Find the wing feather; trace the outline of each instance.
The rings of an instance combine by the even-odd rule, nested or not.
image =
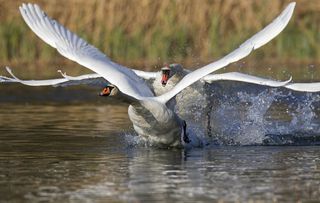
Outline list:
[[[289,21],[294,11],[295,4],[294,2],[289,4],[285,10],[274,20],[270,24],[246,41],[238,48],[219,60],[194,71],[186,75],[173,89],[166,93],[162,95],[155,98],[159,102],[165,103],[168,101],[185,88],[207,75],[226,66],[247,56],[254,50],[262,46],[268,42],[276,36],[285,28]]]
[[[210,83],[211,83],[214,81],[226,80],[243,82],[261,85],[265,86],[276,87],[281,87],[287,85],[292,80],[291,76],[287,81],[277,81],[269,79],[262,78],[245,74],[237,72],[228,72],[230,73],[214,74],[208,75],[203,78],[204,81]]]
[[[272,87],[282,87],[296,91],[305,92],[320,92],[320,82],[310,83],[291,83],[291,78],[286,81],[277,81],[258,77],[236,72],[229,72],[231,73],[215,74],[208,75],[203,78],[204,82],[210,83],[223,80],[236,81],[249,83],[267,86]],[[18,78],[14,75],[9,67],[6,67],[7,72],[13,77],[11,78],[4,76],[0,76],[0,83],[21,83],[25,85],[32,86],[52,86],[56,87],[60,86],[64,87],[66,86],[81,85],[102,86],[110,83],[97,73],[91,74],[86,74],[78,76],[70,76],[63,72],[59,70],[63,78],[43,80],[22,80]],[[153,75],[153,72],[145,72],[143,71],[141,72],[147,76]],[[139,75],[141,71],[134,70]],[[153,79],[153,77],[146,77],[146,79]]]
[[[34,33],[51,46],[57,49],[60,54],[88,68],[97,73],[114,85],[117,86],[120,91],[125,94],[136,99],[140,99],[146,97],[152,97],[153,93],[152,92],[146,83],[131,70],[113,62],[95,47],[89,44],[84,40],[64,27],[56,21],[49,18],[45,12],[41,10],[39,6],[34,4],[22,4],[20,11],[24,20]]]
[[[3,76],[0,76],[0,83],[20,83],[29,86],[52,86],[56,87],[60,86],[64,87],[69,86],[80,85],[101,86],[101,87],[110,83],[107,81],[102,77],[96,74],[89,74],[83,75],[76,77],[67,76],[62,78],[55,79],[39,80],[22,80],[15,76],[12,71],[9,67],[6,67],[7,72],[13,77],[11,78]],[[60,73],[64,76],[66,74]]]
[[[10,78],[1,76],[3,78],[8,79],[5,81],[1,81],[4,82],[15,82],[23,84],[29,86],[53,86],[67,82],[68,82],[68,79],[64,78],[57,79],[41,80],[22,80],[18,78],[13,74],[12,70],[8,67],[6,67],[7,72],[14,78]]]
[[[295,91],[308,92],[319,92],[320,90],[320,82],[316,82],[314,83],[291,83],[284,86],[284,87]]]

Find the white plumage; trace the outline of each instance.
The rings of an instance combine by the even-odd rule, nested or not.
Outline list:
[[[57,49],[60,54],[90,69],[97,74],[90,74],[77,77],[70,77],[63,73],[63,78],[50,80],[36,81],[26,81],[18,79],[14,76],[9,68],[7,69],[13,78],[1,77],[0,81],[9,82],[19,82],[24,84],[33,86],[48,85],[57,85],[67,83],[71,81],[80,83],[84,80],[93,80],[97,78],[102,77],[118,89],[120,93],[128,97],[132,103],[128,109],[129,117],[133,124],[134,128],[139,135],[153,142],[167,146],[180,146],[190,141],[194,145],[200,144],[193,136],[186,139],[185,123],[174,111],[166,106],[166,103],[181,91],[202,78],[206,81],[227,80],[234,80],[272,86],[281,86],[285,85],[290,81],[280,82],[267,80],[239,73],[229,73],[207,76],[207,75],[247,56],[254,50],[264,45],[280,33],[287,25],[293,13],[295,3],[290,3],[287,7],[275,20],[262,30],[246,41],[238,48],[229,54],[219,60],[194,71],[187,71],[185,76],[180,80],[176,84],[172,89],[159,96],[155,96],[149,86],[142,78],[155,78],[157,74],[130,69],[113,62],[100,51],[64,27],[56,21],[48,17],[46,13],[41,10],[38,5],[32,4],[24,4],[20,7],[20,11],[24,20],[36,35],[51,46]]]
[[[38,5],[34,4],[23,4],[20,8],[21,15],[25,21],[35,34],[51,46],[57,49],[60,54],[88,68],[97,73],[114,85],[124,94],[139,100],[145,97],[149,97],[154,96],[152,92],[142,79],[135,74],[132,70],[114,63],[96,48],[91,45],[64,27],[56,21],[48,17],[46,13],[42,11]]]

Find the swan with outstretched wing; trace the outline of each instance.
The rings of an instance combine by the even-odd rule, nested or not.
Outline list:
[[[19,8],[26,22],[37,35],[46,42],[57,49],[63,55],[81,64],[87,64],[88,69],[89,68],[99,62],[103,61],[106,68],[96,68],[98,72],[108,70],[120,70],[121,73],[117,72],[120,77],[116,78],[110,82],[106,80],[104,76],[97,73],[83,75],[76,77],[69,76],[64,73],[61,73],[64,78],[45,80],[22,80],[13,75],[12,71],[8,67],[7,70],[14,78],[0,76],[0,82],[19,82],[26,85],[33,86],[45,86],[49,85],[56,86],[63,86],[85,84],[92,85],[113,84],[119,88],[121,92],[126,95],[135,97],[136,99],[147,95],[153,96],[146,84],[140,78],[157,80],[153,84],[152,91],[158,96],[169,91],[185,76],[192,71],[181,68],[176,69],[176,63],[162,68],[161,72],[149,72],[131,69],[124,67],[111,61],[103,54],[95,48],[48,17],[41,18],[36,16],[41,14],[45,15],[37,5],[25,4]],[[320,91],[320,83],[289,83],[291,79],[284,81],[277,81],[253,76],[236,72],[228,73],[206,75],[200,80],[210,83],[221,80],[229,80],[256,84],[273,87],[283,87],[297,91],[312,92]],[[251,40],[243,44],[240,51],[232,52],[238,55],[239,53],[246,54],[251,53],[243,47],[250,46]],[[276,29],[284,29],[273,23],[265,30]],[[262,46],[258,44],[265,41],[259,39],[258,35],[254,36],[259,40],[253,48]],[[123,85],[116,85],[120,78],[125,78]],[[172,78],[170,87],[165,87],[170,77]],[[65,47],[61,45],[63,41],[70,44]],[[86,59],[93,60],[88,66]],[[81,60],[81,53],[87,56]],[[33,15],[36,14],[32,20],[28,18]],[[161,80],[162,87],[157,84]],[[229,53],[230,58],[236,59]],[[41,25],[43,28],[37,29]],[[271,33],[268,37],[273,37]],[[51,28],[54,32],[50,33]],[[25,11],[29,8],[29,12]],[[281,20],[281,17],[276,20]],[[49,30],[42,30],[45,28]],[[132,91],[133,88],[137,90]],[[290,13],[286,13],[288,16]],[[67,49],[70,49],[68,53]]]
[[[302,83],[292,83],[292,76],[287,80],[283,81],[279,81],[250,75],[238,72],[226,72],[228,73],[214,74],[210,74],[202,78],[201,81],[208,83],[213,83],[217,81],[235,81],[248,83],[271,87],[282,87],[296,91],[307,92],[320,92],[320,82]],[[103,77],[96,73],[80,75],[81,76],[71,76],[64,73],[60,70],[57,72],[61,72],[62,78],[51,79],[43,80],[23,80],[14,75],[12,71],[9,67],[6,67],[7,72],[13,77],[0,76],[0,83],[21,83],[28,86],[63,86],[83,85],[100,86],[107,84],[109,84],[109,82],[103,78]],[[163,92],[168,91],[181,80],[184,76],[191,71],[185,69],[179,74],[171,67],[175,67],[178,64],[170,64],[171,68],[171,74],[166,81],[166,85],[159,85],[163,83],[163,71],[155,72],[150,72],[132,69],[138,76],[146,80],[154,80],[152,87],[151,87],[154,92],[158,87],[162,93],[157,94],[157,92],[154,93],[158,96],[161,95]],[[165,89],[168,82],[171,82],[172,84],[170,89]]]
[[[14,75],[10,67],[6,67],[7,72],[13,77],[11,78],[4,76],[0,76],[0,83],[21,83],[25,85],[32,86],[62,86],[83,85],[87,85],[100,86],[103,84],[108,84],[110,83],[101,76],[95,73],[91,74],[86,74],[78,76],[71,76],[64,73],[60,70],[58,72],[62,74],[62,78],[42,80],[23,80]],[[164,76],[163,71],[155,72],[149,72],[137,70],[132,69],[138,76],[146,80],[154,80],[151,88],[155,93],[158,96],[165,92],[169,91],[171,89],[186,75],[190,72],[184,69],[176,68],[177,67],[182,66],[178,64],[170,64],[170,76],[168,76],[164,83]],[[272,87],[286,87],[290,88],[293,84],[291,83],[292,77],[285,81],[278,81],[270,79],[258,77],[242,73],[236,72],[229,72],[227,73],[215,74],[211,74],[204,77],[200,80],[208,83],[212,83],[216,81],[222,81],[222,80],[243,82],[248,83],[255,84]],[[305,88],[300,88],[300,91],[304,91],[306,92],[314,90],[310,89],[306,85]],[[165,88],[169,86],[171,88]],[[311,83],[305,83],[308,84],[313,84]],[[168,82],[170,84],[167,86]],[[161,92],[163,93],[156,93]]]
[[[169,91],[159,96],[155,96],[147,83],[132,70],[113,62],[97,49],[64,27],[56,21],[51,19],[38,5],[32,4],[24,4],[20,7],[20,11],[25,21],[35,34],[51,46],[57,49],[59,53],[67,58],[80,64],[93,71],[110,83],[102,92],[101,95],[106,96],[120,94],[128,98],[132,103],[129,107],[128,111],[129,117],[133,124],[135,131],[141,136],[151,142],[167,146],[180,146],[184,144],[191,143],[195,145],[199,145],[198,140],[194,137],[187,135],[187,124],[170,109],[165,104],[181,91],[207,75],[247,56],[254,50],[264,45],[278,35],[287,25],[293,13],[295,3],[290,3],[284,11],[271,23],[262,30],[246,41],[238,48],[229,54],[219,60],[187,74]],[[19,81],[26,85],[35,84],[35,81]],[[68,78],[62,78],[61,82],[67,82]],[[13,80],[19,80],[17,77]]]

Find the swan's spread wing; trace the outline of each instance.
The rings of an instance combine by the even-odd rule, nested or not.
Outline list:
[[[157,75],[158,72],[150,72],[138,70],[132,69],[133,73],[134,72],[140,77],[147,80],[151,79],[155,79]]]
[[[116,86],[117,86],[120,91],[125,94],[136,99],[140,99],[143,97],[151,97],[153,94],[148,85],[131,70],[113,62],[96,48],[89,44],[84,40],[64,27],[56,21],[51,19],[44,11],[42,11],[38,5],[30,4],[24,4],[20,7],[20,11],[25,21],[35,34],[47,43],[58,50],[59,53],[68,58],[88,68],[102,76],[111,83]]]
[[[104,78],[102,76],[96,73],[91,74],[87,74],[74,77],[75,76],[66,75],[68,74],[64,73],[60,70],[57,72],[60,72],[63,77],[71,81],[72,80],[79,80],[96,81],[102,81],[100,80]],[[133,72],[140,77],[146,80],[155,79],[157,75],[158,72],[150,72],[138,70],[132,69]]]
[[[6,67],[7,72],[13,77],[11,78],[3,76],[0,76],[0,80],[3,79],[2,82],[6,83],[10,82],[15,83],[20,83],[29,86],[54,86],[60,84],[62,84],[68,81],[67,79],[63,78],[58,79],[40,80],[22,80],[18,78],[13,74],[12,70],[8,67]]]
[[[81,76],[72,76],[68,75],[60,70],[57,71],[61,74],[62,78],[53,79],[41,80],[23,80],[15,76],[12,71],[9,67],[6,67],[7,72],[13,77],[11,78],[4,76],[0,76],[0,83],[19,83],[30,86],[52,86],[56,87],[60,86],[64,87],[66,86],[83,85],[98,86],[100,87],[111,83],[106,80],[100,75],[96,73],[80,75]],[[154,79],[157,72],[148,72],[137,70],[132,69],[138,76],[143,78],[147,80],[152,79]]]
[[[285,28],[289,21],[293,13],[294,8],[296,3],[290,3],[284,11],[271,23],[262,30],[256,34],[246,41],[238,48],[221,59],[205,66],[188,74],[170,91],[156,98],[159,101],[164,103],[168,101],[182,90],[210,73],[222,68],[233,62],[240,60],[248,55],[254,50],[262,46],[268,42],[276,36]]]
[[[292,78],[291,78],[286,81],[277,81],[269,79],[262,78],[241,73],[235,72],[230,72],[228,73],[218,74],[214,74],[208,75],[202,78],[205,82],[210,83],[216,81],[227,80],[243,82],[255,84],[272,87],[284,87],[295,91],[308,92],[320,92],[320,82],[310,83],[290,83]],[[6,69],[12,78],[4,76],[0,76],[0,83],[20,83],[29,86],[49,86],[60,87],[79,85],[103,86],[110,83],[98,74],[88,74],[77,76],[70,76],[65,73],[60,72],[63,78],[43,80],[22,80],[15,76],[10,68],[6,66]],[[152,79],[153,77],[149,78]]]
[[[98,74],[94,73],[90,74],[86,74],[78,76],[74,76],[76,77],[68,75],[67,76],[66,72],[63,72],[60,70],[57,71],[61,74],[62,77],[67,79],[70,80],[78,80],[91,79],[104,78]]]
[[[250,83],[267,86],[272,87],[284,87],[295,91],[308,92],[320,92],[320,82],[310,83],[291,83],[292,78],[286,81],[276,81],[274,80],[257,77],[245,74],[236,72],[229,72],[231,73],[216,74],[208,75],[203,78],[204,81],[207,82],[211,83],[215,81],[224,80],[229,80],[243,82]]]
[[[6,77],[4,76],[0,76],[0,83],[15,83],[19,82],[15,80],[16,79]]]
[[[39,80],[22,80],[15,76],[12,71],[9,67],[6,67],[7,72],[13,77],[11,78],[3,76],[0,76],[0,83],[20,83],[29,86],[52,86],[56,87],[59,86],[66,87],[64,86],[84,85],[97,86],[102,87],[110,83],[100,76],[96,78],[90,77],[91,74],[83,75],[76,77],[72,77],[70,76],[62,78],[55,79]]]
[[[320,82],[315,82],[317,83],[290,83],[284,86],[285,87],[292,90],[296,91],[309,92],[319,92],[320,90]]]
[[[101,76],[100,75],[95,73],[91,74],[86,74],[78,76],[71,76],[67,75],[64,71],[64,73],[60,70],[58,70],[62,76],[63,77],[69,81],[65,84],[63,84],[63,86],[76,85],[83,85],[98,86],[102,86],[110,83]]]
[[[98,78],[102,77],[101,75],[97,74],[96,73],[83,75],[75,77],[70,76],[65,73],[63,73],[60,71],[59,71],[62,75],[62,76],[71,80],[88,79]],[[158,72],[150,72],[139,70],[131,69],[135,74],[142,78],[147,80],[151,79],[155,79],[157,75]]]
[[[286,81],[277,81],[269,79],[262,78],[245,74],[236,72],[228,72],[230,73],[217,74],[213,74],[205,76],[202,80],[203,80],[206,82],[211,83],[215,81],[226,80],[236,81],[250,83],[267,86],[274,87],[279,87],[287,85],[291,80],[292,78]]]

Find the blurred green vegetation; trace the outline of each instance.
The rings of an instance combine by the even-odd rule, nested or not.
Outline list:
[[[41,0],[37,1],[33,0],[29,2],[36,2],[52,17],[100,49],[115,61],[123,63],[158,64],[178,62],[191,64],[197,67],[197,61],[206,63],[222,56],[235,48],[247,38],[261,29],[275,18],[286,6],[291,1],[287,0],[279,0],[275,1],[263,0],[258,1],[254,0],[239,1],[229,0],[164,0],[160,1],[144,0],[94,0],[90,1],[84,0],[57,1]],[[294,15],[285,31],[274,40],[253,55],[250,60],[273,60],[318,61],[320,54],[320,5],[318,0],[298,0]],[[37,61],[45,62],[62,59],[56,51],[37,38],[33,32],[27,27],[20,16],[18,7],[23,1],[14,1],[0,0],[0,57],[1,65],[8,64],[25,63]]]

